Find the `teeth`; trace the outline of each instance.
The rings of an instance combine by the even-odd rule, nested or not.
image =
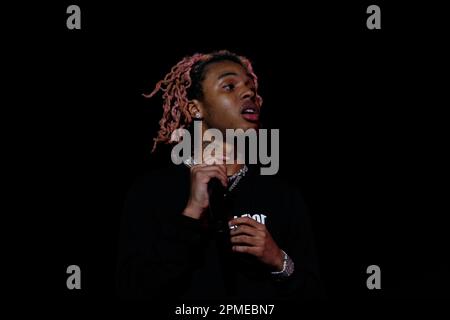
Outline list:
[[[255,110],[253,109],[246,109],[242,112],[247,113],[255,113]]]

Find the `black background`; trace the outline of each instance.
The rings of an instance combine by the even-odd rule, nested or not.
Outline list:
[[[281,140],[280,175],[299,184],[310,210],[319,254],[323,280],[329,299],[431,298],[448,297],[449,270],[445,220],[448,210],[443,201],[448,193],[445,164],[444,113],[447,106],[448,78],[443,21],[439,15],[442,9],[433,5],[391,4],[376,2],[382,10],[382,30],[367,30],[366,25],[368,3],[324,3],[306,4],[268,3],[208,2],[157,4],[106,3],[94,5],[84,0],[45,7],[33,30],[24,40],[28,49],[22,52],[30,66],[31,75],[21,86],[32,95],[30,126],[28,156],[22,165],[38,175],[23,184],[33,192],[30,200],[38,209],[28,221],[33,235],[25,254],[26,266],[37,260],[42,268],[40,289],[53,298],[67,301],[94,300],[115,301],[114,278],[119,220],[125,195],[135,176],[163,161],[161,153],[149,154],[162,112],[159,98],[149,100],[142,97],[184,56],[199,52],[227,49],[249,57],[260,80],[260,94],[264,97],[263,120],[266,127],[279,128]],[[82,272],[82,291],[66,289],[66,267],[72,264],[80,265]],[[373,263],[381,267],[381,290],[368,290],[366,268]],[[81,7],[81,30],[68,30],[66,9],[72,3]]]

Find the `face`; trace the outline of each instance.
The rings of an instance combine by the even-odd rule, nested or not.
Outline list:
[[[225,132],[225,129],[243,129],[244,131],[251,128],[256,129],[259,127],[259,120],[260,106],[256,100],[257,95],[253,79],[241,65],[231,61],[223,61],[210,64],[206,67],[204,80],[202,84],[203,92],[203,97],[202,101],[197,101],[201,113],[203,117],[203,127],[205,130],[209,128],[215,128]]]

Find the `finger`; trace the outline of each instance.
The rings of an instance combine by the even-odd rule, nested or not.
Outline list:
[[[227,162],[226,161],[230,159],[230,158],[224,155],[222,157],[218,156],[212,156],[206,157],[203,162],[209,165],[223,165]]]
[[[237,252],[243,253],[247,253],[256,256],[260,256],[260,250],[258,247],[250,246],[235,245],[233,246],[232,247],[232,251]]]
[[[193,175],[201,179],[205,183],[209,182],[211,178],[215,177],[216,179],[217,177],[221,181],[224,186],[226,186],[228,182],[228,180],[225,174],[217,168],[213,168],[203,167],[202,169],[197,171],[193,172]]]
[[[251,218],[247,217],[241,217],[234,219],[229,222],[229,225],[238,225],[236,226],[244,225],[248,225],[253,227],[259,230],[263,231],[265,230],[265,226],[262,224]]]
[[[226,172],[227,173],[225,164],[216,164],[214,165],[210,165],[209,168],[215,168],[219,170],[226,176]]]
[[[210,165],[212,164],[200,163],[202,164],[197,164],[192,166],[191,169],[191,171],[201,171],[207,169],[213,168],[217,168],[226,172],[226,168],[225,164],[221,165],[217,164]]]
[[[208,182],[213,178],[218,178],[222,183],[224,187],[227,187],[228,183],[228,178],[227,180],[226,174],[225,176],[222,172],[216,171],[212,171],[210,172],[204,173],[209,177]]]
[[[236,244],[252,246],[257,246],[262,244],[262,243],[261,239],[258,238],[245,235],[237,235],[239,236],[235,236],[231,237],[231,242],[232,244]]]
[[[201,168],[207,166],[206,164],[196,164],[190,167],[191,172],[199,170],[199,168]]]
[[[221,171],[226,175],[226,165],[224,164],[213,164],[215,165],[211,165],[210,167],[214,167],[219,169]]]
[[[221,165],[215,164],[211,165],[203,163],[203,164],[196,165],[191,168],[204,170],[207,169],[221,169],[226,165]]]
[[[216,171],[221,173],[222,174],[226,177],[226,170],[225,165],[207,165],[198,170],[198,172],[212,172]]]
[[[231,236],[242,235],[256,236],[260,236],[262,232],[262,231],[259,230],[253,227],[245,225],[241,225],[231,230],[230,233]]]

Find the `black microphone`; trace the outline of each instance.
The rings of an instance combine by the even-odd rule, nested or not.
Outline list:
[[[228,224],[228,216],[226,198],[226,193],[227,191],[218,178],[212,178],[208,183],[209,205],[209,210],[212,224],[215,231],[220,232],[224,232],[229,231]]]

